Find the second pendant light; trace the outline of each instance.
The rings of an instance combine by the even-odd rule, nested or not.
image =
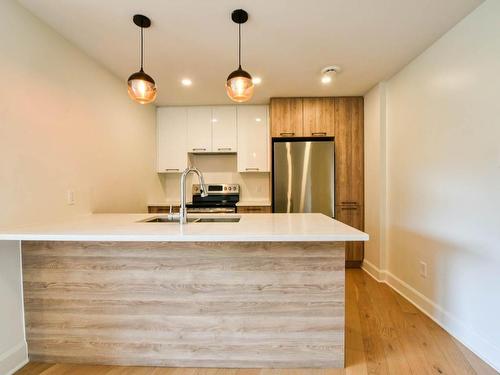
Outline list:
[[[232,12],[231,17],[233,21],[238,25],[238,69],[234,71],[228,76],[226,84],[226,91],[230,99],[239,103],[248,101],[253,96],[254,86],[251,75],[241,68],[241,24],[245,23],[248,19],[248,13],[242,9],[237,9]]]

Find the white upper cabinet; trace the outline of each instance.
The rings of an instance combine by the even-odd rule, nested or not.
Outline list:
[[[212,107],[187,107],[187,123],[188,145],[188,152],[202,153],[207,152],[212,152]]]
[[[238,172],[270,172],[270,160],[269,156],[270,148],[270,139],[268,115],[268,107],[264,105],[240,105],[237,109],[237,121],[238,147],[237,162]]]
[[[186,168],[188,163],[187,146],[187,109],[184,107],[165,107],[157,109],[157,171],[160,173],[177,173],[181,172]]]
[[[237,119],[236,106],[218,106],[216,107],[212,107],[212,152],[237,152]]]

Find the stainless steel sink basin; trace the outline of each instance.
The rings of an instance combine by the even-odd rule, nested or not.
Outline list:
[[[151,223],[179,223],[179,219],[178,217],[158,216],[156,217],[150,218],[143,220],[142,221],[142,222]],[[188,217],[187,220],[188,223],[193,222],[195,222],[200,219],[197,217]]]
[[[194,222],[198,223],[236,223],[240,221],[240,217],[215,217],[211,218],[198,218],[200,219]]]
[[[187,216],[187,223],[236,223],[240,221],[240,217],[193,217]],[[154,217],[146,219],[141,221],[147,223],[179,223],[179,217],[159,216]]]

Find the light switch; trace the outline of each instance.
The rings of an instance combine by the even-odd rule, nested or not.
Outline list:
[[[68,190],[67,193],[67,204],[70,205],[74,205],[75,203],[75,195],[73,190]]]

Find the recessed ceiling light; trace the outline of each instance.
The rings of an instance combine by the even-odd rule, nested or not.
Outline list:
[[[259,77],[253,77],[252,81],[253,83],[253,84],[257,85],[261,83],[262,81],[263,80]]]
[[[331,83],[336,74],[340,72],[340,67],[333,65],[334,66],[329,66],[322,69],[321,72],[321,81],[323,84],[327,84]]]
[[[185,78],[181,80],[182,85],[185,86],[191,86],[192,84],[192,83],[191,79]]]
[[[256,122],[260,122],[263,120],[260,118],[256,118],[255,120]]]
[[[327,84],[331,82],[332,80],[331,76],[327,75],[325,75],[321,77],[321,81],[323,84]]]

